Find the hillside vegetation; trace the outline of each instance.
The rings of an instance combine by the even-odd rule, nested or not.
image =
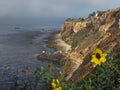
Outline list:
[[[56,83],[53,79],[52,86],[53,90],[120,90],[120,8],[110,10],[106,11],[98,11],[91,14],[86,18],[73,19],[69,18],[65,21],[61,28],[61,31],[54,35],[51,39],[49,43],[49,47],[54,47],[57,51],[53,54],[45,55],[44,58],[45,59],[56,62],[61,63],[62,65],[60,69],[60,75],[59,75],[54,78],[57,78]],[[44,57],[40,55],[39,55],[38,58]]]
[[[73,90],[93,90],[98,88],[100,90],[115,90],[119,88],[120,86],[120,8],[115,8],[117,9],[110,10],[100,13],[100,15],[86,18],[74,19],[67,19],[64,23],[61,28],[61,30],[58,34],[60,39],[62,40],[71,47],[69,50],[65,51],[61,49],[63,47],[64,49],[64,46],[61,47],[60,45],[54,43],[53,47],[54,46],[58,46],[57,49],[59,51],[64,55],[66,56],[66,60],[65,60],[62,68],[61,69],[62,73],[61,80],[69,81],[73,83],[79,83],[78,85],[79,89],[77,88],[75,89],[76,86],[75,85]],[[101,52],[105,57],[105,61],[103,61],[102,62],[103,58],[99,64],[93,63],[94,61],[92,62],[93,57],[96,57],[99,61],[102,56],[103,55],[100,56],[99,52]],[[97,53],[96,49],[100,49],[99,50]],[[73,88],[70,83],[70,85],[69,87]],[[68,90],[68,88],[64,89],[67,90]],[[84,86],[87,85],[86,87]]]

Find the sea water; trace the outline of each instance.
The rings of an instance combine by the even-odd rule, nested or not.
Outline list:
[[[29,67],[31,71],[28,71],[28,73],[26,73],[32,77],[32,74],[36,67],[40,67],[43,66],[43,67],[49,63],[47,61],[43,61],[37,60],[36,56],[44,51],[47,53],[52,53],[55,51],[52,49],[47,47],[47,45],[50,35],[54,32],[60,29],[56,28],[42,27],[3,27],[1,28],[0,29],[0,90],[10,90],[13,85],[12,85],[14,81],[13,79],[14,79],[17,71],[18,75],[18,78],[21,78],[19,74],[21,74],[23,69],[27,67]],[[8,70],[5,70],[6,69]],[[22,84],[22,81],[21,82]]]

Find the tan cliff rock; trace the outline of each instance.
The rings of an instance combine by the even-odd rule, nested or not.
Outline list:
[[[67,56],[69,59],[67,60],[62,68],[63,75],[64,73],[66,77],[64,78],[67,80],[74,76],[74,72],[82,66],[80,65],[84,65],[84,63],[88,63],[93,52],[96,48],[100,48],[101,49],[105,52],[106,52],[111,49],[113,49],[114,52],[119,53],[120,53],[120,8],[116,8],[118,9],[115,9],[107,11],[100,16],[93,18],[87,18],[83,20],[73,20],[65,21],[65,22],[62,27],[61,31],[59,34],[61,35],[61,39],[65,41],[64,42],[71,45],[71,52],[67,54]]]
[[[74,26],[74,27],[73,29],[74,33],[76,33],[81,30],[81,29],[86,27],[87,26],[87,22],[77,22]]]

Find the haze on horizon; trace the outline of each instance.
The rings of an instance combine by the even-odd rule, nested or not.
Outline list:
[[[91,12],[99,10],[104,11],[110,9],[116,8],[120,6],[120,0],[0,0],[0,25],[15,25],[13,24],[22,25],[55,25],[59,25],[63,23],[65,19],[70,18],[74,18],[87,17]]]

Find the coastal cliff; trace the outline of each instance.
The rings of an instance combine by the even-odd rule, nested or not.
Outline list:
[[[109,10],[103,13],[98,16],[91,17],[87,18],[73,19],[67,19],[64,23],[61,28],[61,31],[55,36],[58,37],[59,37],[59,39],[64,40],[62,41],[68,45],[68,48],[67,47],[66,51],[64,47],[63,51],[64,52],[60,51],[66,55],[67,59],[64,64],[62,68],[62,73],[66,76],[66,80],[70,79],[72,76],[74,79],[74,73],[83,66],[90,62],[91,58],[90,60],[92,54],[95,50],[97,48],[101,49],[102,51],[106,53],[111,50],[115,53],[118,54],[120,53],[120,8],[115,8],[117,9]],[[61,45],[61,47],[67,46],[65,45]],[[60,45],[61,44],[55,44],[58,46],[60,46]],[[57,40],[59,43],[58,38],[57,38],[56,42]]]

